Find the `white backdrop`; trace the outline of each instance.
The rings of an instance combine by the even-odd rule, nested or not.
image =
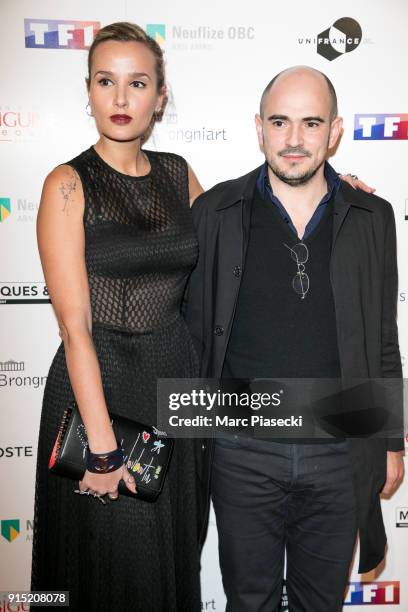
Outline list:
[[[48,369],[59,342],[56,324],[47,296],[36,245],[35,222],[43,179],[53,167],[73,157],[97,140],[93,120],[86,115],[86,51],[82,47],[92,39],[94,29],[119,20],[135,21],[161,40],[165,53],[171,97],[163,122],[157,126],[147,148],[177,152],[188,160],[206,188],[223,179],[236,177],[261,163],[253,121],[264,85],[280,70],[293,64],[308,64],[325,72],[333,81],[338,92],[340,114],[344,117],[344,136],[333,163],[338,171],[357,173],[393,204],[397,223],[400,277],[399,318],[402,357],[408,352],[408,267],[407,262],[408,200],[407,145],[408,85],[406,75],[408,6],[405,0],[347,0],[336,2],[328,0],[291,1],[290,9],[281,3],[257,1],[233,3],[210,0],[198,4],[182,0],[141,3],[123,0],[60,1],[2,0],[0,7],[0,73],[3,79],[0,95],[0,236],[1,254],[0,295],[0,489],[0,590],[29,588],[36,447],[43,389]],[[377,605],[376,610],[408,610],[408,578],[406,566],[408,547],[408,501],[408,479],[393,498],[382,503],[390,548],[384,567],[361,577],[354,566],[345,609],[364,610],[360,605]],[[225,603],[218,566],[216,527],[212,516],[203,558],[202,582],[203,610],[223,610]],[[372,115],[373,131],[365,128],[363,140],[354,139],[354,126],[363,127],[356,115]],[[347,52],[339,38],[356,39],[360,25],[362,33],[358,46]],[[382,115],[392,115],[384,132],[381,126]],[[333,48],[341,53],[331,61],[326,57]],[[324,34],[339,18],[350,18]],[[319,43],[319,36],[330,39],[332,44]]]

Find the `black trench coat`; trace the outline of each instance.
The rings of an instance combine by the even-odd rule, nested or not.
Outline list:
[[[331,281],[334,298],[341,371],[343,379],[362,378],[402,377],[396,318],[398,281],[397,275],[395,222],[392,206],[382,198],[352,188],[343,181],[334,202],[333,229],[333,242],[331,258]],[[200,254],[198,262],[190,277],[184,308],[185,316],[201,361],[201,377],[217,377],[221,375],[242,277],[248,240],[252,199],[260,167],[244,176],[218,184],[195,200],[192,210],[199,241]],[[359,572],[363,573],[375,568],[384,556],[386,541],[379,496],[386,478],[386,450],[403,450],[403,439],[379,439],[355,438],[349,440],[354,486],[357,504],[360,549]],[[205,537],[209,506],[209,491],[213,441],[205,440],[197,444],[200,483],[202,493],[200,513],[201,545]]]

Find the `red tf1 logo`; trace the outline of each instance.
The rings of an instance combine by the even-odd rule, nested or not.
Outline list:
[[[344,601],[344,605],[363,605],[400,604],[400,581],[383,581],[381,582],[353,582],[349,583],[349,588],[346,597]]]
[[[58,49],[89,49],[97,32],[100,28],[100,22],[35,19],[24,19],[25,31],[25,48]]]

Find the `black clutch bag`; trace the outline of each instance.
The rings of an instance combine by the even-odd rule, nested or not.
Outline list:
[[[132,493],[121,479],[118,487],[119,493],[150,502],[154,502],[162,490],[172,453],[174,441],[163,432],[158,431],[155,427],[147,426],[126,418],[110,414],[112,425],[116,438],[124,451],[125,463],[129,472],[134,476],[137,490],[137,494]],[[88,443],[86,431],[79,412],[77,408],[69,406],[65,410],[55,444],[49,462],[49,468],[52,472],[77,481],[81,480],[86,469],[85,452]]]

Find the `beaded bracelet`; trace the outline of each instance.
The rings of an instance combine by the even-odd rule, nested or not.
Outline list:
[[[124,455],[123,450],[119,445],[117,449],[110,452],[104,453],[92,453],[87,445],[86,450],[86,468],[89,472],[98,473],[109,473],[119,468],[124,462]]]

